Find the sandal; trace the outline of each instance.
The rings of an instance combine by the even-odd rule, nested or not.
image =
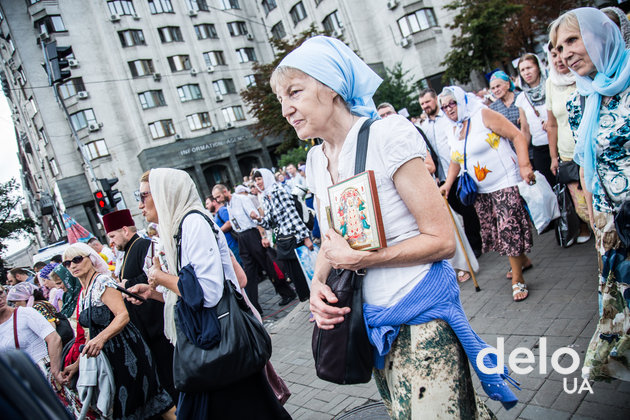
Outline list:
[[[460,270],[457,274],[457,278],[458,282],[462,283],[470,279],[471,277],[470,273],[466,271]]]
[[[515,302],[519,302],[525,300],[528,296],[528,292],[527,285],[521,282],[512,285],[513,293],[513,299]],[[521,298],[522,299],[516,299],[516,295],[520,293],[525,293],[525,297]]]
[[[522,267],[522,271],[523,273],[528,270],[532,268],[533,268],[533,263],[530,262],[529,265],[525,266]],[[510,268],[507,273],[506,276],[507,279],[512,279],[512,269]]]

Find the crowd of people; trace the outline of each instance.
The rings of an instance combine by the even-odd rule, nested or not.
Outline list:
[[[239,186],[216,184],[203,202],[191,176],[183,170],[154,167],[139,179],[139,207],[148,229],[139,232],[129,210],[118,210],[102,217],[109,247],[96,239],[70,245],[63,253],[28,270],[14,267],[0,290],[0,351],[17,348],[27,353],[50,382],[55,393],[73,414],[96,418],[291,418],[284,407],[286,388],[269,363],[265,369],[198,392],[176,388],[173,369],[183,328],[190,328],[180,309],[189,287],[181,274],[188,268],[201,289],[197,312],[212,319],[228,285],[236,290],[259,321],[263,311],[258,299],[258,285],[268,277],[283,307],[297,299],[310,302],[311,320],[322,330],[333,330],[351,309],[335,305],[339,299],[325,282],[332,269],[362,271],[365,326],[375,354],[374,380],[392,419],[428,417],[494,418],[494,414],[475,396],[468,359],[487,393],[509,409],[518,401],[505,374],[485,374],[476,363],[476,355],[487,346],[472,330],[460,304],[458,283],[470,279],[482,254],[492,251],[508,258],[506,277],[511,280],[513,301],[522,302],[531,294],[523,274],[535,264],[528,256],[534,244],[531,221],[517,185],[544,182],[567,186],[581,224],[575,243],[587,243],[594,233],[599,269],[600,320],[587,351],[584,371],[592,380],[629,377],[628,288],[620,267],[628,262],[628,228],[616,219],[627,214],[630,197],[630,65],[628,17],[617,9],[579,8],[560,15],[550,27],[546,61],[529,52],[518,59],[515,77],[500,69],[489,75],[490,99],[451,85],[438,92],[426,88],[417,95],[424,117],[413,122],[398,114],[389,102],[375,106],[372,97],[382,80],[340,40],[323,36],[311,37],[282,60],[269,80],[284,115],[300,139],[322,139],[309,152],[306,162],[295,162],[282,169],[255,167]],[[354,176],[358,137],[364,126],[369,130],[365,168],[374,172],[387,247],[370,252],[355,249],[330,224],[328,187]],[[98,385],[106,397],[87,401],[76,385],[88,358],[98,360],[99,375],[109,378],[110,387]],[[307,278],[295,252],[302,245],[311,251],[319,249],[312,278]],[[462,188],[468,178],[474,183],[475,199],[465,198]],[[496,360],[483,358],[486,367],[496,367]]]

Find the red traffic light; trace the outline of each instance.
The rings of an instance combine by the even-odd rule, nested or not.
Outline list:
[[[106,208],[106,204],[104,195],[102,191],[96,191],[94,194],[97,204],[100,209],[104,209]]]

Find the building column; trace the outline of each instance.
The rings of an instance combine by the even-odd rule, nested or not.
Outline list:
[[[205,200],[206,197],[210,195],[210,190],[205,177],[201,164],[195,162],[194,169],[195,175],[197,179],[197,183],[201,190],[202,200]]]
[[[229,158],[230,162],[230,166],[232,170],[232,174],[234,175],[235,179],[232,179],[232,182],[234,186],[235,186],[239,185],[243,183],[243,175],[240,169],[240,166],[237,158],[235,153],[231,150]]]
[[[267,148],[267,146],[265,138],[262,138],[261,142],[259,143],[261,144],[262,160],[263,167],[271,169],[273,165],[271,157]]]

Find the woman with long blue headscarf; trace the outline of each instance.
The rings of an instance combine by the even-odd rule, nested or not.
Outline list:
[[[520,129],[520,121],[522,111],[516,106],[515,101],[519,93],[515,91],[515,86],[510,77],[504,72],[499,70],[492,74],[489,82],[491,91],[496,100],[488,106],[489,108],[500,113],[504,116],[518,128]]]
[[[415,127],[401,115],[375,120],[369,128],[369,142],[364,168],[374,171],[383,223],[388,246],[373,252],[355,250],[327,223],[326,208],[330,204],[326,188],[353,176],[358,134],[366,120],[378,118],[372,97],[382,80],[342,42],[333,38],[318,36],[309,39],[283,59],[272,75],[270,83],[282,106],[282,113],[300,138],[322,138],[323,144],[310,149],[307,159],[307,185],[316,198],[316,210],[324,234],[311,287],[310,308],[320,329],[330,330],[343,321],[350,308],[333,306],[339,299],[325,283],[332,268],[354,270],[367,269],[363,281],[363,312],[375,359],[374,378],[392,419],[427,417],[492,418],[492,413],[475,397],[466,355],[472,356],[488,346],[472,331],[459,302],[459,290],[454,270],[446,261],[454,252],[454,237],[447,207],[425,165],[426,147]],[[483,359],[483,363],[502,373],[479,375],[486,392],[509,408],[515,405],[517,400],[505,383],[503,367],[496,367],[496,361]]]
[[[583,373],[592,380],[615,378],[626,379],[630,377],[630,336],[627,329],[629,321],[628,309],[630,289],[628,282],[628,250],[621,241],[614,223],[614,216],[630,198],[630,51],[626,47],[620,29],[602,12],[593,8],[578,8],[562,15],[551,26],[549,37],[576,78],[578,94],[567,105],[571,127],[577,134],[574,159],[580,166],[580,175],[583,188],[588,192],[589,215],[595,235],[595,245],[600,258],[599,268],[600,320],[586,354]]]

